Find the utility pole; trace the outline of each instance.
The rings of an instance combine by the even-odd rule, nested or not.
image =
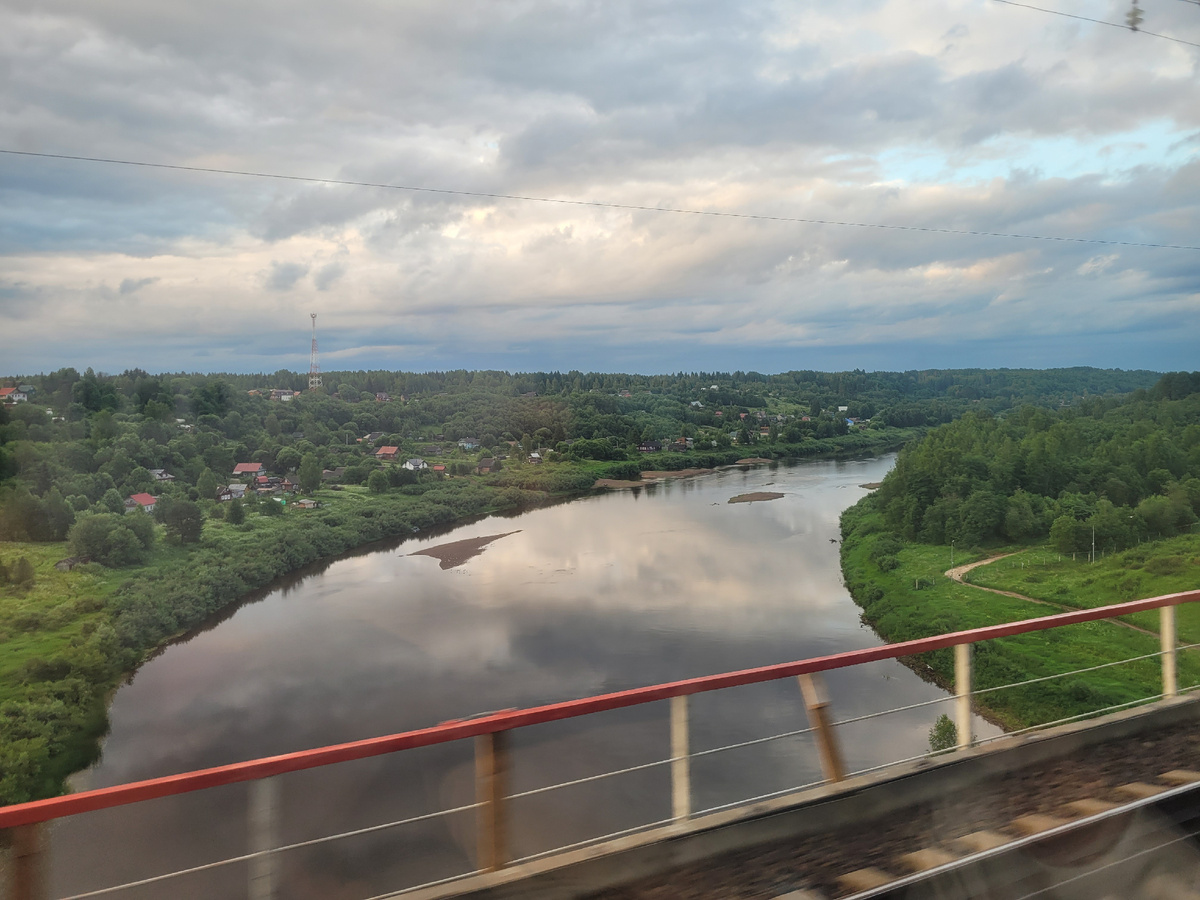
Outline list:
[[[1096,558],[1095,555],[1095,530],[1093,525],[1092,529],[1091,552],[1091,562],[1094,563]]]

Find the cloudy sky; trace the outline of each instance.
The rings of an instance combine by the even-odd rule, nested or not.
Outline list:
[[[1088,365],[1159,369],[1200,368],[1200,252],[1098,242],[1200,246],[1200,47],[990,0],[843,0],[832,2],[545,0],[152,3],[146,0],[0,0],[0,149],[452,190],[797,219],[1089,239],[1087,243],[622,209],[122,166],[0,153],[0,374],[59,368],[267,371],[308,368],[309,312],[317,312],[323,368],[668,370]],[[1144,0],[1145,29],[1200,45],[1200,5],[1186,0]],[[1032,0],[1060,12],[1121,23],[1129,6],[1123,0]]]

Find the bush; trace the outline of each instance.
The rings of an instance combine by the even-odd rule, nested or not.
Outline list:
[[[241,525],[245,520],[245,509],[240,499],[233,499],[225,516],[227,522],[233,525]]]
[[[104,565],[114,568],[137,564],[142,561],[145,545],[124,520],[124,516],[108,513],[101,513],[83,517],[72,526],[68,534],[68,545],[74,555],[89,558]],[[146,523],[152,526],[148,519],[143,518]]]
[[[945,714],[941,714],[929,732],[929,744],[931,752],[937,753],[952,749],[957,746],[957,729],[955,723]]]
[[[11,579],[13,583],[19,586],[27,588],[33,586],[35,579],[35,575],[33,566],[25,556],[19,558],[14,569]]]

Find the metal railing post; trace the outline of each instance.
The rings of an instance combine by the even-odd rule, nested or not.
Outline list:
[[[810,726],[815,731],[824,776],[827,781],[838,782],[845,779],[845,769],[840,750],[834,731],[829,699],[822,678],[816,674],[805,674],[797,676],[805,704]]]
[[[11,900],[49,900],[48,877],[48,850],[46,838],[47,827],[43,822],[0,830],[0,847],[7,845],[9,849],[9,860],[6,896]]]
[[[973,643],[955,645],[956,732],[957,732],[957,749],[966,749],[973,745],[974,741],[971,698],[972,694],[973,666]]]
[[[479,735],[475,740],[476,799],[479,805],[477,812],[477,839],[478,869],[494,872],[504,867],[508,861],[508,855],[505,801],[507,794],[508,754],[508,734],[505,730]]]
[[[1177,696],[1176,639],[1176,607],[1172,605],[1160,607],[1160,637],[1162,653],[1162,692],[1165,697]]]
[[[691,812],[690,793],[690,759],[689,744],[688,699],[685,695],[670,698],[671,775],[672,783],[672,813],[674,821],[678,823],[689,819]]]
[[[277,830],[279,791],[278,776],[271,776],[250,782],[248,816],[250,852],[261,854],[249,860],[249,900],[275,900],[277,887],[276,857],[273,852],[279,845]]]

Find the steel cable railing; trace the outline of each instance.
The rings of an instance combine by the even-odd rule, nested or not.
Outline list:
[[[377,900],[452,882],[504,866],[526,863],[669,825],[685,825],[691,819],[797,793],[829,781],[873,773],[931,756],[926,753],[843,773],[834,736],[836,727],[957,701],[959,747],[984,744],[1200,690],[1200,684],[1177,688],[1176,653],[1200,647],[1200,643],[1175,644],[1174,605],[1200,600],[1200,590],[1089,610],[1084,610],[794,662],[654,686],[524,710],[507,710],[420,730],[63,797],[0,809],[0,829],[23,829],[58,817],[244,781],[267,788],[270,776],[469,738],[476,739],[477,802],[281,846],[252,844],[254,852],[69,896],[75,900],[107,895],[239,863],[263,863],[291,851],[465,813],[475,813],[481,838],[479,862],[471,871],[372,897]],[[658,701],[671,700],[671,757],[508,794],[504,788],[509,750],[506,735],[517,728]],[[672,816],[516,858],[507,858],[503,838],[507,802],[668,766],[671,770]],[[1161,612],[1162,651],[1006,684],[977,689],[971,684],[970,647],[977,642],[1155,609]],[[975,741],[970,731],[971,698],[1149,660],[1161,659],[1164,686],[1159,693]],[[956,660],[956,694],[834,721],[818,679],[821,672],[954,647]],[[691,760],[811,734],[815,736],[826,778],[692,812]],[[810,726],[691,752],[688,745],[687,703],[689,695],[792,677],[799,676]],[[491,856],[486,856],[482,836],[491,834]]]

